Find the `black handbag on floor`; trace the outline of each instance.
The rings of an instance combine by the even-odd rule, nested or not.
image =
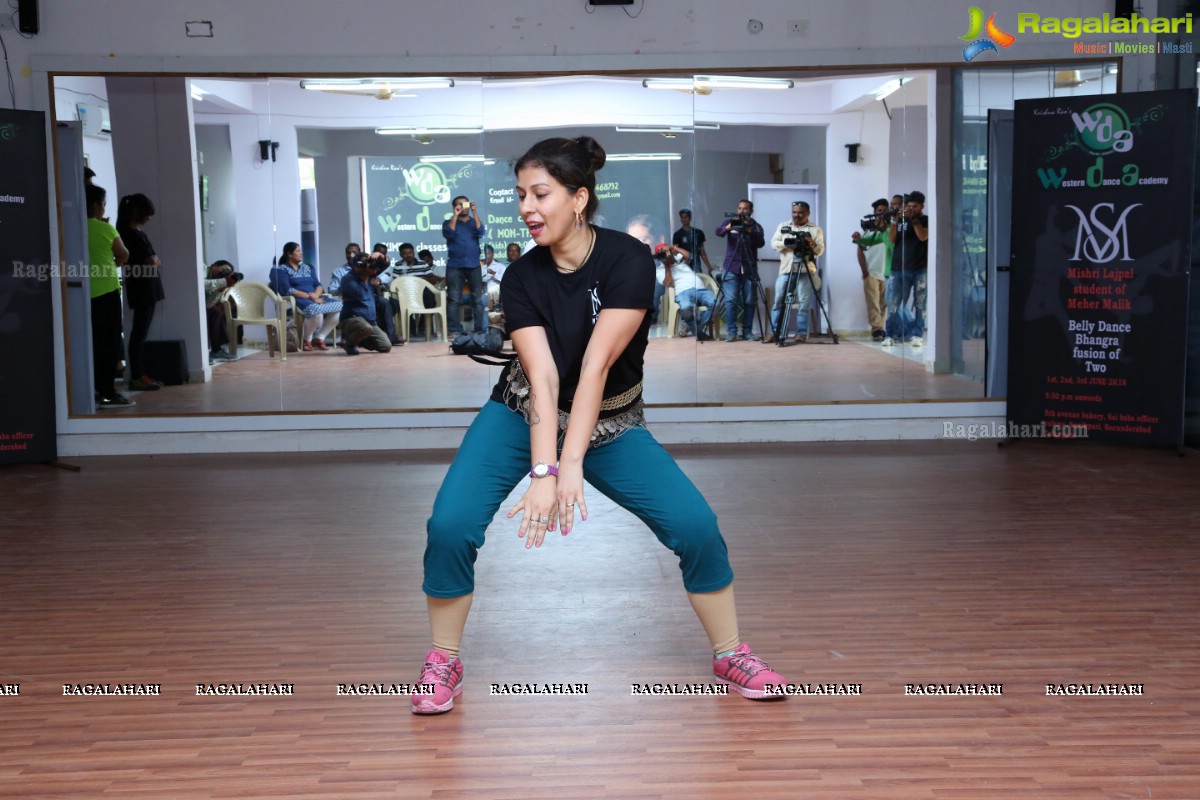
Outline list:
[[[451,340],[450,348],[456,355],[466,355],[478,362],[493,366],[503,366],[517,356],[514,352],[504,352],[504,331],[497,327],[493,326],[482,332],[477,331],[460,333]]]

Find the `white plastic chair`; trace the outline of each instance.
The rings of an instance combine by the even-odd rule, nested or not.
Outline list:
[[[436,330],[438,319],[441,323],[441,336],[444,342],[448,328],[447,315],[447,300],[445,291],[438,289],[422,278],[417,276],[406,275],[394,278],[390,285],[390,290],[396,298],[400,307],[398,313],[398,329],[402,338],[409,340],[409,324],[412,315],[423,315],[425,336],[429,341],[429,323],[431,316]],[[426,291],[432,293],[439,305],[426,309],[424,300]]]
[[[286,341],[287,314],[290,308],[295,317],[295,304],[291,297],[283,299],[265,284],[243,280],[225,290],[220,301],[224,306],[229,337],[229,350],[231,355],[237,356],[237,325],[263,325],[267,327],[269,356],[274,357],[275,348],[279,349],[281,360],[286,360],[287,346]],[[273,312],[270,316],[264,311],[267,300],[273,302]]]

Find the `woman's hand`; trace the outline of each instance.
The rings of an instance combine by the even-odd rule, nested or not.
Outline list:
[[[531,484],[522,497],[507,514],[511,518],[519,512],[524,512],[518,532],[518,537],[526,539],[525,548],[540,547],[548,530],[554,530],[559,504],[556,478],[551,476],[540,478],[533,478]]]
[[[586,521],[587,515],[586,504],[584,498],[584,484],[581,464],[560,463],[557,485],[558,519],[561,524],[561,531],[563,536],[567,535],[573,530],[576,509],[578,510],[582,521]]]

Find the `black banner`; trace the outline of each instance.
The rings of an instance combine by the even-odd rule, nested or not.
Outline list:
[[[1181,445],[1194,157],[1197,99],[1195,90],[1017,101],[1015,115],[1008,395],[1009,428],[1018,436],[1077,436],[1128,443]]]
[[[385,243],[394,255],[402,242],[413,243],[416,251],[429,248],[438,262],[444,261],[447,246],[440,227],[451,212],[451,199],[461,194],[475,201],[480,218],[488,230],[482,243],[495,246],[497,260],[503,260],[507,243],[525,244],[530,235],[518,216],[518,202],[511,164],[506,161],[424,161],[414,158],[362,158],[362,174],[367,241]],[[669,175],[666,161],[610,162],[598,173],[596,192],[601,204],[596,224],[624,231],[636,222],[640,227],[636,235],[652,245],[670,241]]]
[[[52,309],[45,118],[42,112],[0,110],[0,464],[54,461],[56,457],[53,314]]]

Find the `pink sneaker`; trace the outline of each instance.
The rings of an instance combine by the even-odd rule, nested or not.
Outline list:
[[[753,654],[748,644],[743,642],[728,656],[720,659],[714,658],[712,671],[719,682],[728,685],[730,689],[750,699],[773,699],[786,696],[777,690],[770,694],[767,686],[775,688],[786,683],[785,679],[773,670],[762,660]]]
[[[440,650],[431,650],[427,655],[421,671],[419,686],[432,693],[415,692],[412,696],[412,712],[418,714],[437,714],[447,712],[453,708],[453,700],[462,693],[463,665],[459,658],[449,656]]]

